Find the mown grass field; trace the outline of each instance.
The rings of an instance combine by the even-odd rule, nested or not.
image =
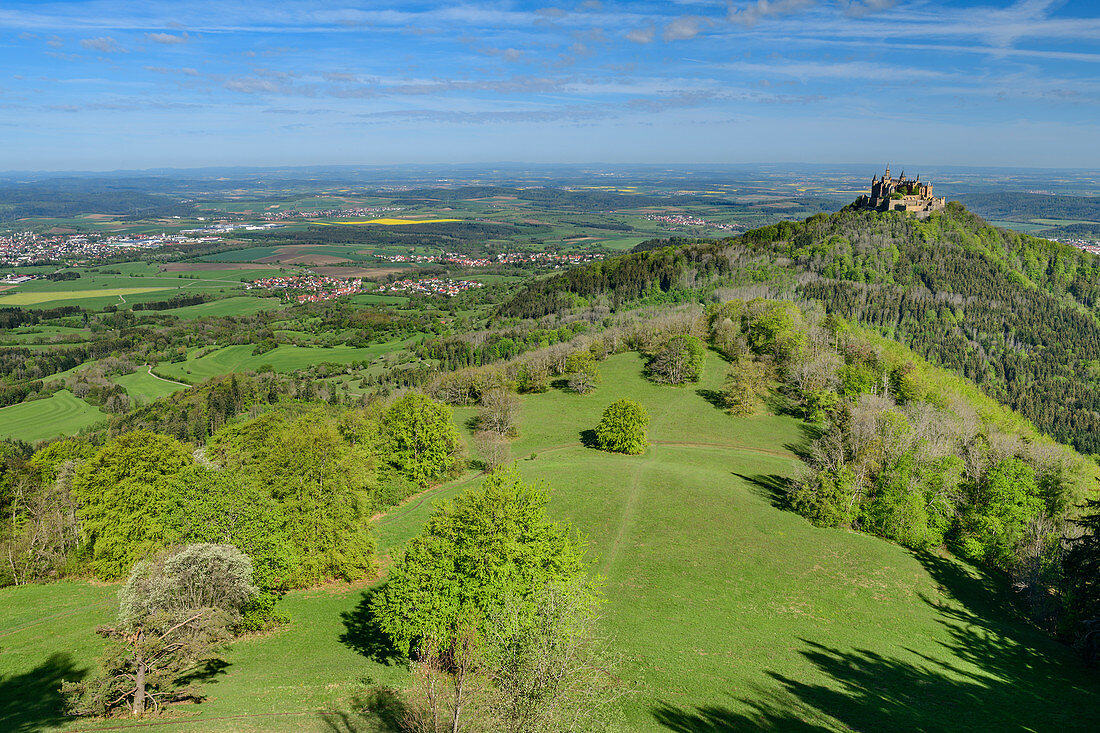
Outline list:
[[[277,309],[285,306],[283,301],[277,298],[262,298],[241,296],[225,298],[195,305],[166,310],[159,312],[187,319],[191,319],[212,316],[239,316],[250,315],[258,312]]]
[[[75,433],[106,418],[106,414],[76,397],[69,390],[62,390],[49,397],[0,408],[0,438],[9,438],[32,442]]]
[[[26,306],[73,305],[99,309],[109,304],[124,308],[135,302],[167,299],[177,295],[197,292],[220,294],[240,291],[242,279],[264,276],[269,270],[240,269],[236,270],[162,272],[147,263],[124,263],[113,269],[119,270],[121,274],[99,272],[95,269],[76,268],[82,275],[76,280],[60,281],[34,280],[0,294],[0,306]]]
[[[131,398],[144,402],[149,402],[159,398],[187,388],[186,386],[161,379],[150,373],[147,367],[144,366],[134,373],[115,377],[113,381],[123,387]]]
[[[960,563],[937,555],[917,555],[870,536],[817,528],[775,506],[775,490],[799,465],[791,450],[805,440],[799,423],[788,417],[731,418],[710,403],[725,366],[711,354],[702,384],[678,389],[646,383],[638,356],[626,353],[602,363],[603,382],[593,395],[580,396],[558,391],[523,398],[523,420],[513,451],[523,476],[552,488],[551,512],[587,536],[594,567],[606,577],[605,631],[625,658],[620,674],[633,687],[622,707],[624,731],[941,731],[1092,731],[1100,728],[1100,681],[1071,652],[1015,618],[1001,584]],[[365,588],[337,587],[289,594],[284,603],[294,621],[275,635],[238,642],[226,656],[228,666],[206,683],[207,702],[174,710],[171,729],[191,731],[371,731],[383,729],[363,691],[375,685],[403,685],[407,675],[399,664],[387,663],[360,604]],[[91,629],[109,617],[112,588],[68,583],[0,590],[0,728],[27,731],[107,729],[121,722],[66,721],[56,714],[58,680],[91,666],[97,644]],[[651,450],[639,457],[607,455],[583,446],[584,435],[608,403],[624,395],[643,402],[651,414]],[[394,551],[420,528],[432,502],[478,484],[476,474],[413,499],[377,521],[380,550]],[[456,423],[464,427],[473,409],[456,411]]]

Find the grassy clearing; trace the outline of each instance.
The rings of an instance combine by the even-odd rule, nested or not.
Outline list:
[[[149,402],[186,388],[186,386],[161,379],[151,374],[146,367],[142,367],[139,371],[126,375],[116,377],[113,381],[123,387],[131,398],[145,402]]]
[[[195,305],[160,311],[165,314],[174,315],[184,319],[191,319],[212,316],[243,316],[284,307],[283,301],[277,298],[261,298],[241,296],[221,299]]]
[[[524,398],[521,431],[513,452],[526,479],[547,481],[553,492],[551,511],[587,536],[594,565],[606,578],[605,630],[625,656],[623,675],[636,689],[625,701],[623,730],[693,733],[744,730],[1045,730],[1090,731],[1100,726],[1100,681],[1066,649],[1014,618],[1000,584],[949,558],[911,553],[874,537],[815,527],[775,506],[775,491],[799,466],[790,449],[804,440],[799,422],[769,414],[736,421],[710,403],[725,366],[710,354],[702,385],[684,388],[659,387],[643,381],[638,357],[627,353],[602,363],[603,382],[593,395],[579,396],[560,391]],[[228,667],[206,684],[207,702],[172,711],[181,731],[369,731],[378,729],[359,694],[366,685],[403,685],[404,669],[380,660],[376,638],[363,626],[362,587],[291,593],[284,602],[295,620],[287,630],[236,644],[227,657]],[[83,670],[95,656],[94,626],[107,616],[110,603],[81,617],[72,614],[19,630],[45,608],[57,613],[56,596],[69,608],[107,600],[113,589],[69,584],[0,590],[0,635],[0,676],[0,726],[25,730],[94,729],[98,726],[60,719],[49,705],[61,670]],[[608,456],[581,443],[607,403],[623,396],[641,401],[650,411],[652,448],[642,457]],[[378,521],[379,546],[392,551],[418,531],[433,501],[476,485],[481,478],[470,473],[463,479],[414,499]],[[475,410],[456,410],[456,422],[464,426]],[[19,704],[24,698],[43,701],[29,708]]]
[[[50,397],[0,408],[0,438],[10,438],[31,442],[75,433],[104,419],[106,414],[76,397],[67,390],[61,390]]]

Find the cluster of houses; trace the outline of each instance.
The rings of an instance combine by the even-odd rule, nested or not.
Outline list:
[[[312,274],[308,275],[268,277],[245,283],[245,289],[266,289],[283,291],[289,299],[293,299],[300,303],[318,302],[363,292],[363,281],[359,279],[341,279]]]
[[[720,230],[733,231],[737,230],[736,225],[711,222],[690,214],[671,214],[667,215],[646,215],[647,220],[660,222],[670,226],[694,226],[707,227]]]
[[[377,254],[376,258],[384,261],[421,264],[430,263],[451,264],[467,268],[473,268],[504,264],[521,264],[534,263],[558,267],[564,264],[571,265],[581,264],[605,258],[602,253],[579,252],[524,252],[502,253],[489,257],[480,258],[456,253],[443,253],[439,255],[429,255],[407,254],[389,255]]]
[[[230,233],[236,230],[253,231],[259,231],[280,228],[284,225],[273,223],[267,223],[261,224],[220,222],[192,229],[181,230],[180,234],[217,235]],[[205,217],[198,217],[197,221],[205,221]]]
[[[452,280],[436,278],[426,278],[414,280],[410,279],[400,280],[380,287],[379,290],[383,292],[422,294],[445,296],[451,297],[468,290],[483,287],[482,283],[476,281],[460,280]]]
[[[218,237],[195,238],[177,234],[142,234],[120,235],[77,234],[55,235],[29,232],[23,232],[0,235],[0,264],[15,265],[30,265],[47,262],[80,262],[108,258],[121,252],[142,250],[176,244],[219,241]]]
[[[1071,238],[1065,238],[1049,237],[1050,241],[1055,241],[1073,246],[1096,255],[1100,255],[1100,241],[1093,239]]]
[[[374,217],[380,214],[391,212],[401,211],[402,207],[354,207],[352,208],[330,209],[322,209],[306,211],[292,209],[280,211],[265,212],[260,216],[267,221],[277,221],[301,218],[305,219],[324,218],[353,218]]]

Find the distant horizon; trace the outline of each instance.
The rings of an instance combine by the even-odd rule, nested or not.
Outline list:
[[[140,168],[96,169],[22,169],[0,170],[0,178],[12,176],[66,176],[153,175],[163,172],[241,172],[374,170],[397,169],[422,170],[427,172],[456,168],[485,170],[497,168],[537,171],[544,169],[579,169],[590,168],[611,171],[618,169],[662,169],[689,172],[696,170],[719,170],[723,168],[746,168],[801,167],[825,169],[868,169],[868,176],[881,174],[887,165],[897,173],[907,169],[915,175],[923,170],[950,171],[1035,171],[1100,172],[1100,167],[1084,166],[963,165],[957,164],[916,163],[813,162],[792,160],[767,162],[679,163],[630,162],[626,163],[586,162],[523,162],[519,161],[370,163],[308,164],[157,166]],[[845,173],[854,174],[856,170],[845,170]]]

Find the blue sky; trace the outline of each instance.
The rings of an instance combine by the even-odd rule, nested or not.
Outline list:
[[[82,170],[219,165],[297,165],[515,161],[583,163],[906,162],[912,166],[952,164],[1100,168],[1100,2],[1028,0],[1013,3],[909,0],[723,0],[428,3],[221,0],[40,2],[1,0],[0,5],[0,170]]]

